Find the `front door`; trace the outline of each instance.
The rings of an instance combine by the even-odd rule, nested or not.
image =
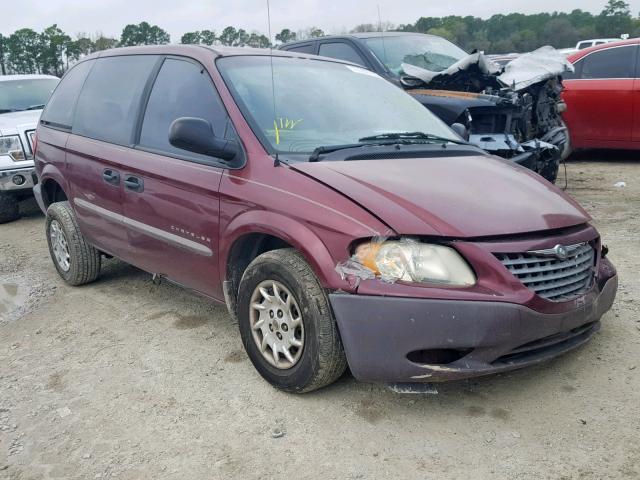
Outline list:
[[[148,271],[163,275],[174,281],[219,299],[223,298],[218,265],[219,196],[218,190],[225,164],[218,159],[185,151],[172,146],[167,139],[171,122],[181,117],[198,117],[210,122],[216,135],[224,138],[231,126],[225,109],[206,70],[196,62],[182,58],[167,57],[164,61],[150,93],[134,157],[123,174],[124,216],[136,265]]]
[[[631,142],[634,117],[634,81],[637,46],[632,45],[599,50],[589,54],[576,62],[576,76],[566,80],[564,97],[568,106],[566,118],[577,145],[594,146],[607,146],[607,142]]]

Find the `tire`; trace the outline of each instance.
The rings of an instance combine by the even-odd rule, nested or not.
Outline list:
[[[50,255],[59,274],[69,285],[77,286],[93,282],[99,275],[101,264],[101,255],[99,251],[87,243],[79,229],[73,212],[68,201],[50,204],[46,214],[46,232]]]
[[[555,184],[558,176],[560,165],[560,158],[556,157],[547,161],[547,162],[541,170],[540,175],[550,182]]]
[[[567,126],[563,119],[562,121],[561,119],[561,126],[567,128],[566,133],[566,141],[563,148],[561,155],[561,161],[565,161],[570,157],[573,152],[573,147],[572,147],[570,131],[569,131]]]
[[[19,204],[18,197],[13,194],[2,192],[0,192],[0,224],[11,222],[16,220],[20,218]]]
[[[320,284],[310,266],[298,252],[292,249],[281,249],[268,252],[259,256],[248,266],[240,282],[237,308],[239,329],[246,352],[254,366],[264,379],[280,390],[296,393],[309,392],[331,384],[344,373],[347,363],[342,344],[326,291]],[[263,351],[259,344],[261,339],[275,340],[278,331],[282,334],[280,347],[287,344],[287,334],[290,340],[289,358],[275,343],[278,360],[273,361],[273,347],[267,346]],[[272,301],[268,301],[259,288],[265,289]],[[279,318],[279,305],[285,310],[284,317]],[[284,322],[275,332],[270,326]],[[294,339],[302,343],[300,350],[294,345]],[[274,291],[273,283],[278,286],[277,297]],[[260,303],[260,310],[253,308],[255,303]],[[289,329],[283,328],[288,318]],[[260,329],[251,327],[260,324]],[[263,317],[266,323],[259,323]]]

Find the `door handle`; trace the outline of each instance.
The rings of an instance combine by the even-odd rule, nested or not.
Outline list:
[[[105,169],[102,174],[104,182],[114,185],[118,185],[120,181],[120,174],[116,171],[109,169]]]
[[[142,179],[138,177],[131,175],[126,175],[124,178],[124,184],[126,189],[135,192],[139,192],[137,193],[143,192],[144,188],[144,184]]]

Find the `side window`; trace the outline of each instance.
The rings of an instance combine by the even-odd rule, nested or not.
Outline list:
[[[285,49],[288,51],[302,53],[310,54],[314,54],[315,52],[315,45],[313,44],[306,44],[304,45],[296,46],[289,48]]]
[[[626,47],[611,48],[598,51],[588,55],[581,61],[582,65],[580,78],[588,79],[634,78],[636,49],[634,45]]]
[[[229,136],[227,130],[232,128],[225,109],[209,76],[204,68],[189,61],[173,59],[166,59],[161,68],[151,92],[145,113],[140,137],[139,145],[152,150],[178,154],[210,161],[210,157],[189,152],[172,146],[167,139],[171,123],[179,117],[193,117],[205,119],[211,123],[215,135],[222,137]]]
[[[580,50],[588,48],[592,46],[592,42],[582,42],[578,44],[578,50]]]
[[[73,122],[73,115],[79,93],[87,76],[93,65],[94,61],[91,60],[80,63],[69,70],[51,96],[41,117],[42,122],[51,126],[70,129]]]
[[[141,96],[150,74],[159,57],[152,55],[130,55],[128,56],[108,57],[97,59],[93,68],[86,81],[78,102],[73,128],[73,133],[99,140],[122,145],[131,144]]]
[[[332,43],[324,43],[320,45],[319,55],[347,61],[361,65],[366,67],[366,65],[360,54],[349,44],[342,42],[334,42]]]

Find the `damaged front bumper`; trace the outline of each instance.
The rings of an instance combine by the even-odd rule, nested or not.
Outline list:
[[[518,304],[489,301],[459,301],[356,295],[336,293],[330,295],[350,369],[355,377],[360,381],[388,383],[439,382],[480,376],[517,369],[543,362],[583,345],[600,327],[600,317],[611,308],[615,297],[618,281],[615,273],[608,277],[604,274],[587,295],[576,300],[572,309],[563,313],[543,313]],[[613,271],[602,268],[601,272]]]

